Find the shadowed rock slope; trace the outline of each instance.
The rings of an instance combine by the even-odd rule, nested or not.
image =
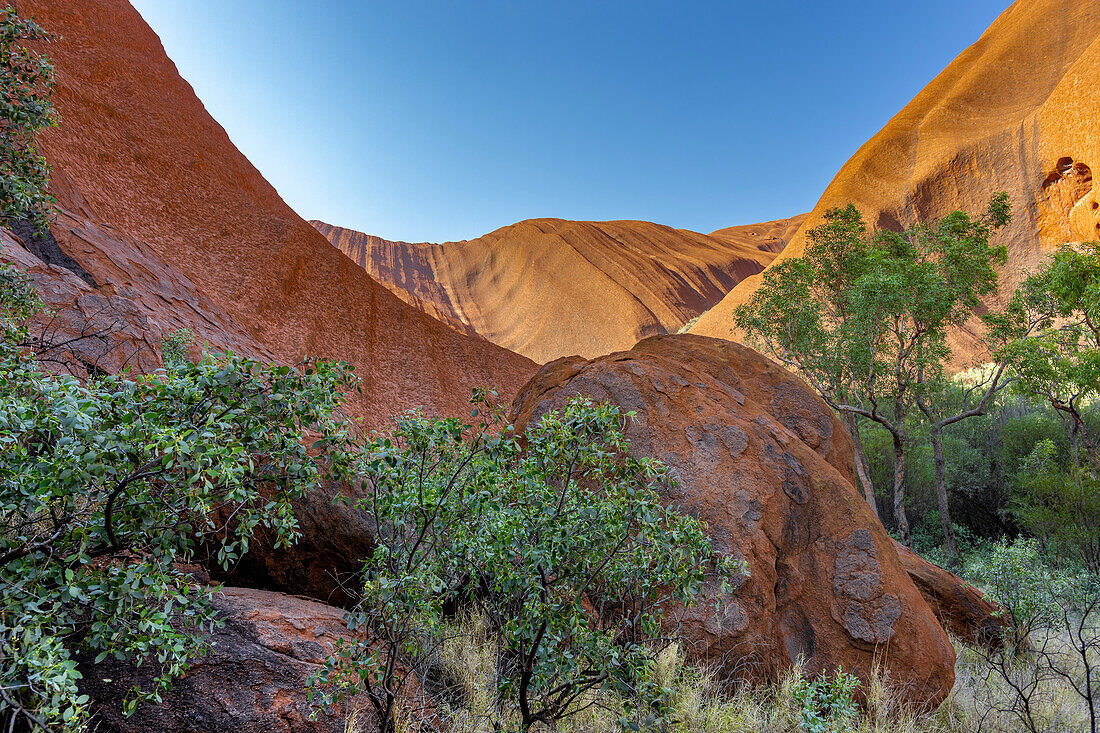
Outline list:
[[[994,192],[1009,190],[1015,215],[1010,227],[999,235],[1009,248],[1009,262],[1004,271],[1002,294],[1011,293],[1022,271],[1033,267],[1059,243],[1100,239],[1100,200],[1092,182],[1100,167],[1100,0],[1018,0],[992,24],[979,40],[960,55],[845,164],[778,260],[803,253],[808,229],[820,223],[826,209],[854,202],[873,227],[896,229],[917,221],[940,217],[956,209],[981,212]],[[759,275],[744,280],[690,330],[694,333],[730,338],[733,309],[748,298],[759,283]],[[957,333],[956,344],[963,355],[979,356],[972,333]]]
[[[214,121],[166,55],[158,38],[126,0],[25,0],[18,8],[61,39],[47,48],[58,72],[55,99],[63,123],[42,137],[43,152],[54,167],[54,186],[62,211],[51,231],[63,257],[37,268],[40,284],[53,275],[67,281],[68,300],[92,295],[138,313],[143,320],[140,349],[154,362],[161,335],[181,326],[194,330],[197,342],[292,363],[308,356],[343,359],[353,363],[363,382],[363,393],[351,396],[350,410],[377,426],[406,407],[423,406],[431,413],[464,414],[471,386],[497,386],[510,395],[535,371],[535,363],[481,339],[462,335],[399,300],[338,251],[287,206]]]
[[[641,221],[584,222],[555,219],[528,219],[473,240],[437,244],[394,242],[316,221],[311,223],[337,247],[406,302],[464,332],[480,334],[491,341],[542,363],[571,353],[591,357],[630,347],[643,337],[678,331],[686,322],[719,301],[737,282],[764,269],[792,234],[797,218],[720,230],[711,236]]]

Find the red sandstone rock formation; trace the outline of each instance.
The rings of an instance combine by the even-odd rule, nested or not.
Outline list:
[[[709,614],[705,605],[683,612],[680,630],[692,657],[718,663],[727,673],[771,680],[801,658],[811,675],[841,667],[866,679],[879,661],[906,700],[936,704],[950,692],[954,679],[954,650],[935,616],[911,580],[890,539],[851,482],[851,448],[838,421],[809,389],[744,346],[689,335],[654,337],[629,350],[590,361],[573,357],[549,364],[521,390],[513,409],[517,431],[577,394],[613,402],[636,414],[626,432],[638,454],[663,460],[678,474],[679,483],[664,495],[668,503],[706,522],[717,550],[747,561],[752,575],[736,593],[724,596],[716,586],[704,590],[706,600],[722,599],[721,616]]]
[[[306,693],[310,676],[318,673],[337,640],[353,641],[356,635],[348,631],[341,610],[303,598],[257,590],[225,588],[215,596],[214,606],[226,624],[212,633],[209,653],[197,660],[189,672],[175,682],[160,705],[142,704],[131,718],[122,714],[121,701],[135,683],[149,688],[156,664],[138,666],[109,659],[93,667],[85,665],[81,691],[91,696],[94,715],[93,729],[122,733],[190,733],[196,731],[233,731],[237,733],[345,733],[346,723],[344,711],[333,711],[310,720],[312,709]],[[347,709],[357,708],[353,699]],[[358,706],[367,707],[365,698]]]
[[[845,164],[779,259],[798,256],[804,251],[806,230],[820,223],[826,209],[854,202],[872,226],[891,229],[942,216],[957,209],[981,213],[994,191],[1009,190],[1014,210],[1013,224],[999,236],[1009,247],[1009,262],[1003,272],[1003,295],[1011,294],[1022,270],[1034,267],[1053,247],[1064,242],[1100,239],[1100,193],[1093,187],[1093,174],[1100,167],[1100,11],[1099,0],[1018,0]],[[690,330],[696,334],[732,338],[732,310],[750,296],[759,281],[759,276],[745,279]],[[970,331],[956,335],[960,367],[968,357],[983,357]]]
[[[60,248],[95,284],[95,298],[120,298],[141,317],[130,325],[154,351],[162,334],[182,326],[194,330],[198,342],[291,363],[308,356],[344,359],[354,364],[364,391],[351,397],[350,410],[377,426],[402,409],[422,405],[431,413],[464,414],[471,386],[496,386],[511,395],[537,367],[531,361],[480,339],[462,335],[400,301],[339,252],[285,204],[212,119],[166,55],[156,35],[125,0],[25,0],[18,8],[61,39],[47,48],[57,71],[56,101],[63,123],[42,137],[43,152],[54,167],[54,188],[63,211],[52,231]],[[48,267],[39,275],[65,279],[64,273]]]
[[[987,600],[982,592],[952,573],[921,557],[901,544],[895,543],[895,548],[908,573],[945,629],[959,639],[969,644],[986,645],[1000,645],[1007,629],[1012,627],[997,605]]]
[[[522,221],[474,240],[436,244],[394,242],[316,221],[312,224],[336,246],[405,301],[464,332],[477,334],[541,363],[572,353],[592,357],[629,347],[646,336],[677,331],[692,318],[719,301],[739,280],[758,272],[773,259],[793,232],[798,218],[731,228],[707,235],[640,221],[591,222],[544,219]]]
[[[711,232],[709,236],[726,242],[737,247],[744,247],[776,253],[780,253],[791,240],[809,214],[802,214],[789,218],[768,222],[728,227]]]

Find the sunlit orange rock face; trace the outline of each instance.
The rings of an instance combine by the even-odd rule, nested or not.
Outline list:
[[[1022,271],[1035,267],[1045,255],[1064,242],[1100,239],[1100,200],[1092,178],[1100,169],[1100,2],[1096,0],[1019,0],[1004,12],[975,44],[963,52],[843,167],[778,260],[803,254],[807,229],[820,223],[826,209],[854,203],[872,226],[891,229],[939,217],[957,209],[981,213],[994,191],[1009,191],[1015,220],[999,237],[1009,247],[1009,261],[1003,272],[1002,299],[1014,289]],[[743,281],[691,329],[694,333],[729,338],[732,334],[732,310],[748,298],[761,279],[757,275]],[[972,333],[959,333],[955,345],[963,357],[982,358]]]
[[[422,405],[431,413],[464,414],[471,386],[496,386],[510,396],[537,368],[533,362],[483,340],[463,335],[403,303],[332,246],[288,206],[230,141],[168,59],[157,36],[125,0],[24,0],[19,8],[61,39],[47,48],[57,71],[56,103],[63,123],[43,136],[42,147],[55,172],[54,185],[62,211],[53,231],[61,248],[89,273],[102,297],[122,297],[146,319],[146,342],[156,344],[161,334],[180,327],[192,328],[198,342],[292,363],[308,356],[346,359],[363,379],[363,393],[351,396],[350,410],[377,426],[402,409]]]
[[[641,221],[586,222],[555,219],[525,220],[473,240],[435,244],[394,242],[319,222],[312,222],[332,243],[407,302],[467,333],[475,333],[541,363],[573,353],[592,357],[627,348],[646,336],[675,332],[696,316],[719,301],[734,285],[771,262],[795,229],[798,218],[726,229],[707,235]]]

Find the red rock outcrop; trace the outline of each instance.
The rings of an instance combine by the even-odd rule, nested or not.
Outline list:
[[[198,731],[232,731],[239,733],[345,733],[346,715],[333,711],[310,720],[312,709],[306,694],[309,678],[318,672],[337,640],[353,641],[355,637],[347,628],[341,610],[307,599],[257,590],[226,588],[215,595],[214,607],[226,623],[211,634],[209,652],[195,662],[186,675],[176,681],[160,705],[142,704],[131,718],[122,714],[121,701],[136,683],[148,689],[155,664],[138,666],[109,659],[97,665],[84,667],[81,691],[92,698],[93,730],[117,733],[192,733]],[[351,700],[348,709],[356,708],[356,700]]]
[[[157,36],[125,0],[25,0],[18,9],[61,38],[47,48],[57,71],[56,103],[63,122],[42,136],[43,153],[55,169],[53,185],[63,211],[52,231],[61,250],[91,278],[100,297],[124,297],[144,319],[144,340],[155,345],[162,334],[179,327],[192,328],[198,341],[292,364],[308,356],[343,359],[354,364],[364,387],[350,398],[349,409],[372,425],[382,425],[396,412],[418,405],[435,414],[464,414],[471,386],[497,386],[510,395],[537,369],[532,361],[480,339],[462,335],[399,300],[338,251],[286,205],[213,120],[165,54]]]
[[[975,44],[964,51],[843,166],[778,260],[803,254],[808,229],[819,224],[826,209],[854,203],[873,227],[896,229],[918,221],[939,218],[956,209],[981,213],[994,191],[1010,191],[1015,216],[1010,227],[997,236],[1009,248],[1009,262],[1003,271],[1002,298],[1012,292],[1023,271],[1035,267],[1055,246],[1067,241],[1100,240],[1100,193],[1093,186],[1093,173],[1100,165],[1100,3],[1096,0],[1018,0],[997,19]],[[716,306],[701,317],[690,332],[724,338],[732,338],[732,311],[758,287],[759,275],[743,280]],[[969,357],[981,356],[970,328],[954,336],[960,367]]]
[[[636,414],[626,431],[636,453],[665,461],[678,475],[678,484],[667,489],[664,498],[673,506],[706,522],[716,550],[747,561],[751,575],[737,592],[724,596],[716,586],[705,589],[705,600],[722,600],[720,617],[708,612],[706,604],[677,615],[690,656],[720,665],[726,673],[757,679],[775,679],[782,670],[802,659],[811,675],[841,667],[866,679],[879,661],[907,700],[935,705],[949,693],[954,681],[954,651],[938,621],[905,570],[892,541],[851,483],[850,450],[840,426],[813,392],[744,346],[688,335],[647,339],[632,350],[590,360],[572,357],[549,364],[522,389],[512,410],[517,431],[575,395],[610,401]]]
[[[685,323],[719,301],[738,281],[763,269],[793,233],[795,219],[723,229],[710,236],[641,221],[590,222],[549,219],[526,220],[472,240],[439,244],[394,242],[316,221],[311,223],[335,245],[406,302],[464,332],[477,334],[541,363],[573,353],[591,357],[630,347],[643,337],[678,331]]]
[[[250,542],[249,551],[227,570],[211,562],[211,573],[216,579],[229,585],[257,588],[311,597],[328,604],[348,608],[358,599],[362,591],[362,574],[366,559],[374,549],[375,526],[368,512],[358,506],[357,500],[363,496],[350,486],[327,481],[301,497],[290,500],[300,533],[298,540],[290,547],[277,547],[275,535],[264,527],[257,527]]]
[[[30,327],[29,336],[45,368],[83,378],[96,371],[116,373],[129,366],[146,372],[159,366],[159,338],[154,336],[147,315],[134,301],[123,296],[104,294],[75,272],[57,264],[49,264],[27,248],[27,242],[0,228],[0,261],[13,264],[32,277],[47,310],[35,318]]]
[[[997,605],[988,600],[981,591],[957,576],[920,556],[902,545],[895,543],[895,548],[908,573],[945,629],[957,638],[967,643],[981,645],[1001,645],[1007,630],[1012,627]]]

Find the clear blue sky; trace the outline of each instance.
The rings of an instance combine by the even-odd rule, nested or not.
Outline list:
[[[1009,0],[940,0],[825,2],[782,0],[679,2],[572,0],[384,0],[133,0],[199,96],[239,147],[299,214],[398,240],[438,241],[472,238],[525,218],[644,219],[699,231],[789,216],[810,209],[842,163],[1009,6]]]

